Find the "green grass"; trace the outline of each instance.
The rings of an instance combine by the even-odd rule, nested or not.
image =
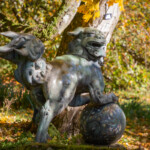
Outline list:
[[[143,101],[144,102],[137,100],[128,100],[123,103],[121,104],[120,105],[126,115],[127,118],[133,119],[138,118],[138,120],[146,120],[144,121],[150,124],[150,104],[147,104],[147,103]]]

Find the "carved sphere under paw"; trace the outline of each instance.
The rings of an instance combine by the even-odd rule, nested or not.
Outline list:
[[[126,119],[125,115],[123,111],[118,105],[114,103],[112,103],[105,105],[101,106],[94,104],[90,104],[84,108],[84,109],[81,115],[80,122],[80,129],[82,134],[85,141],[86,142],[91,144],[106,145],[110,145],[114,143],[120,139],[124,131],[126,124]]]

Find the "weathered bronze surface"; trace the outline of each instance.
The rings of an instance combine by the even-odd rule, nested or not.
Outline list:
[[[96,104],[90,104],[84,108],[84,109],[82,112],[80,122],[81,132],[86,142],[89,143],[99,145],[110,145],[118,141],[121,137],[123,133],[126,126],[126,118],[124,113],[120,107],[116,104],[112,103],[101,106]]]
[[[96,29],[90,28],[78,28],[68,34],[74,36],[74,40],[69,44],[69,50],[68,54],[56,58],[48,64],[42,56],[44,52],[44,46],[41,41],[34,36],[25,34],[21,34],[9,31],[0,34],[11,38],[13,40],[5,46],[0,47],[0,57],[1,57],[14,63],[19,67],[15,70],[14,75],[17,81],[24,85],[27,89],[31,91],[33,103],[35,104],[33,120],[34,122],[38,122],[40,116],[39,127],[36,136],[36,142],[46,142],[49,137],[47,131],[50,123],[52,119],[69,105],[74,107],[79,106],[86,104],[91,101],[97,102],[102,105],[112,102],[115,102],[119,99],[112,93],[107,95],[103,95],[104,85],[103,77],[99,65],[103,65],[103,58],[105,57],[106,41],[102,33]]]

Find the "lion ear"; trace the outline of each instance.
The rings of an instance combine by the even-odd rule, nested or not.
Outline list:
[[[8,31],[6,32],[1,32],[0,34],[5,36],[9,38],[15,38],[19,36],[21,34],[15,33],[17,32]]]
[[[68,35],[75,36],[79,35],[81,32],[84,32],[84,28],[83,27],[79,27],[74,30],[75,31],[68,32]]]

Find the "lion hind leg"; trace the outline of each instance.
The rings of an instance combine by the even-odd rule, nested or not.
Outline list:
[[[69,104],[69,106],[74,107],[81,106],[86,104],[90,102],[91,100],[89,93],[85,93],[83,94],[75,95],[73,99]]]

